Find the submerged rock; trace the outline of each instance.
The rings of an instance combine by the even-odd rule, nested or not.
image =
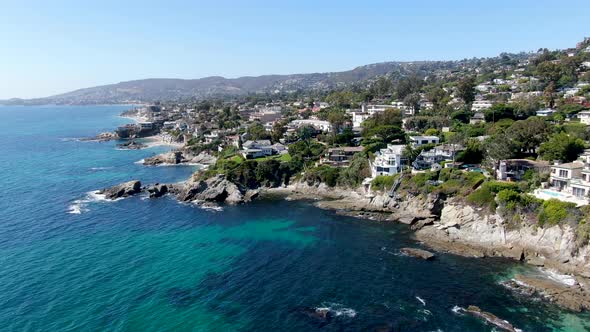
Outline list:
[[[430,260],[434,259],[435,255],[432,253],[428,251],[422,249],[414,248],[401,248],[400,251],[401,252],[406,255],[426,260]]]
[[[101,190],[97,193],[104,195],[106,199],[114,200],[114,199],[126,197],[131,196],[137,194],[141,192],[141,182],[137,180],[126,182],[112,187]]]
[[[486,321],[486,322],[495,326],[505,331],[516,332],[517,330],[512,324],[505,320],[499,318],[493,314],[482,310],[478,307],[473,305],[469,305],[466,309],[461,310],[466,313]]]
[[[134,140],[131,140],[124,143],[117,144],[117,147],[121,149],[126,149],[133,150],[142,149],[148,146],[144,145],[146,144],[139,143]]]
[[[297,309],[297,313],[298,312],[313,320],[315,323],[319,323],[320,325],[324,325],[328,323],[333,319],[333,315],[329,308],[320,308],[306,307],[302,307]]]

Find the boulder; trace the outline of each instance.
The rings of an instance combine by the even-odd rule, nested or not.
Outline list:
[[[428,225],[432,225],[434,222],[434,218],[426,218],[418,221],[413,225],[411,227],[412,230],[419,230]]]
[[[220,203],[225,202],[229,204],[239,204],[253,198],[257,194],[253,193],[247,194],[247,191],[234,183],[226,179],[224,175],[221,174],[206,180],[192,180],[188,182],[183,189],[179,190],[178,197],[181,201],[195,201],[216,202]]]
[[[402,248],[401,247],[400,252],[406,255],[426,260],[430,260],[434,259],[435,255],[432,253],[428,251],[422,249],[414,248]]]
[[[154,184],[156,185],[149,186],[147,189],[150,198],[156,198],[164,196],[168,191],[168,186],[165,184]]]
[[[505,331],[516,332],[517,330],[512,324],[505,320],[499,318],[493,314],[482,310],[478,306],[471,305],[466,308],[468,309],[463,309],[464,312],[478,318],[483,320],[490,324],[491,324]]]
[[[137,180],[126,182],[112,187],[101,190],[97,193],[104,195],[106,199],[113,200],[119,198],[128,197],[140,193],[142,189],[141,186],[141,182]]]

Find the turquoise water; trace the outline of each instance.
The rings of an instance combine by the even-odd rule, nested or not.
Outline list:
[[[260,201],[219,211],[205,210],[167,198],[154,200],[138,197],[112,202],[97,201],[88,192],[127,180],[139,179],[145,182],[173,182],[185,179],[194,171],[194,167],[145,167],[134,162],[150,155],[164,151],[165,147],[136,151],[117,151],[114,143],[81,142],[74,139],[93,135],[129,121],[116,116],[127,106],[102,106],[66,107],[49,106],[45,107],[0,107],[0,177],[3,189],[0,193],[0,325],[2,331],[368,331],[384,327],[392,331],[492,331],[491,327],[475,319],[453,313],[453,307],[474,304],[507,320],[525,331],[583,331],[589,329],[588,316],[564,312],[542,302],[512,294],[497,283],[516,272],[527,271],[528,267],[501,259],[472,259],[443,254],[431,263],[399,255],[399,247],[414,245],[407,227],[338,216],[332,212],[317,209],[307,202]],[[301,307],[330,307],[336,315],[329,323],[318,322],[301,313]]]

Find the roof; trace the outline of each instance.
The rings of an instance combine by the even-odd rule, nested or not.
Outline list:
[[[584,168],[584,163],[576,161],[573,162],[560,164],[553,165],[551,166],[557,168],[572,169]]]
[[[328,150],[329,152],[336,151],[355,152],[362,152],[364,149],[364,147],[360,146],[356,147],[337,147],[331,148]]]
[[[437,140],[441,139],[437,136],[410,136],[410,139],[420,140],[424,139],[429,140]]]

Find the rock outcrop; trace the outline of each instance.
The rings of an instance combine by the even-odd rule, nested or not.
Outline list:
[[[493,314],[482,310],[478,307],[473,305],[469,305],[466,309],[462,309],[461,311],[478,318],[505,331],[512,332],[516,332],[517,330],[512,324],[505,320],[499,318]]]
[[[144,159],[143,164],[153,166],[153,165],[170,164],[179,164],[186,161],[180,151],[173,151],[150,157]]]
[[[195,156],[188,151],[184,150],[178,150],[164,153],[144,159],[143,164],[151,166],[160,165],[194,164],[209,165],[215,164],[217,158],[205,152],[202,152]]]
[[[209,179],[205,180],[188,181],[185,185],[177,190],[177,196],[179,200],[184,201],[218,202],[219,203],[224,202],[230,204],[239,204],[251,200],[257,196],[257,191],[251,191],[241,187],[226,179],[224,175],[218,175]]]
[[[590,310],[590,293],[579,285],[570,286],[545,278],[541,278],[532,276],[516,275],[513,282],[507,286],[523,294],[531,296],[537,294],[562,307],[578,312],[585,310]]]
[[[154,184],[154,185],[147,187],[147,189],[150,198],[158,198],[163,196],[168,193],[168,185],[164,184]]]
[[[432,253],[428,251],[416,248],[409,248],[405,247],[407,248],[402,248],[401,247],[400,252],[408,256],[414,257],[426,260],[430,260],[434,259],[435,255]]]
[[[140,193],[142,189],[141,182],[137,180],[126,182],[112,187],[103,189],[98,192],[98,194],[104,195],[106,199],[114,200],[115,199],[127,197]]]
[[[147,147],[145,144],[139,143],[134,140],[129,140],[123,143],[117,144],[117,147],[121,149],[133,150],[142,149]]]
[[[563,272],[586,276],[590,270],[590,249],[587,245],[580,247],[576,242],[575,230],[568,225],[559,225],[543,228],[533,224],[522,224],[517,227],[511,226],[499,215],[486,213],[477,209],[458,200],[449,200],[441,211],[441,217],[431,225],[426,226],[416,232],[417,239],[436,249],[440,249],[467,256],[497,256],[526,261],[537,266],[543,266],[557,269]]]

